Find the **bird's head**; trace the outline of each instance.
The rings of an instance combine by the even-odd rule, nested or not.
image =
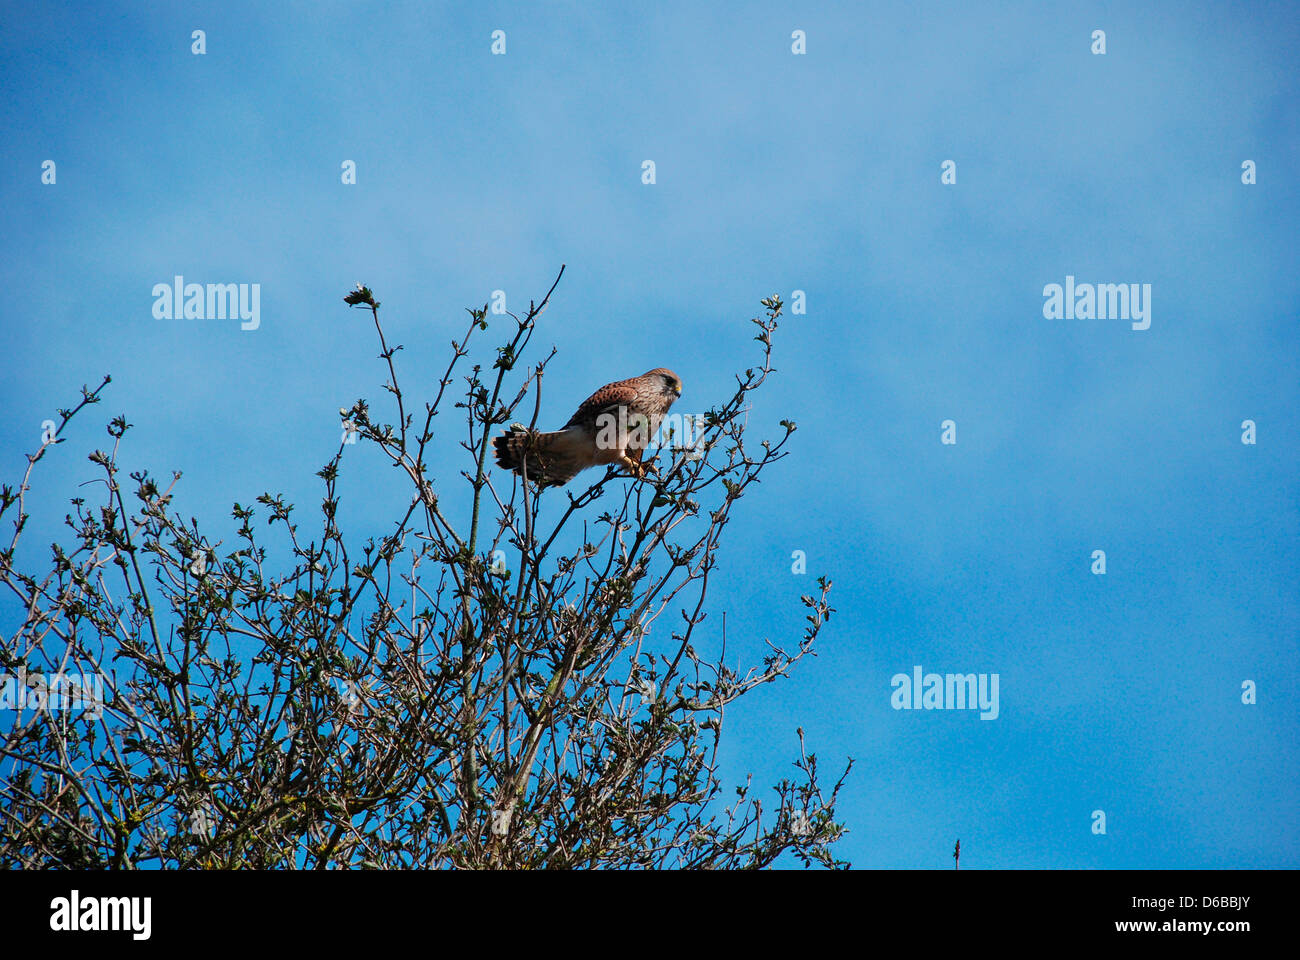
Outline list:
[[[682,395],[682,383],[679,377],[672,371],[666,368],[657,368],[648,372],[645,376],[651,378],[658,378],[662,384],[662,390],[665,395],[665,399],[670,403]]]

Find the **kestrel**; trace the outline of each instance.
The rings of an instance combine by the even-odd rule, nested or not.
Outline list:
[[[632,475],[643,478],[654,465],[641,462],[645,449],[658,430],[664,415],[683,390],[680,378],[668,368],[656,368],[640,376],[611,383],[601,387],[582,403],[566,425],[559,431],[541,432],[517,428],[493,439],[496,461],[500,467],[523,475],[525,464],[527,479],[543,486],[562,486],[580,471],[596,465],[620,464]]]

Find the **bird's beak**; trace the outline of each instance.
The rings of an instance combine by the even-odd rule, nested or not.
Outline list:
[[[682,391],[681,387],[674,387],[673,391],[676,398],[680,398]]]

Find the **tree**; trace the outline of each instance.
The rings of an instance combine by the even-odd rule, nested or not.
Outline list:
[[[518,318],[489,368],[465,367],[488,320],[487,307],[471,310],[468,327],[419,417],[402,389],[373,294],[361,285],[345,301],[371,314],[397,419],[380,423],[362,399],[341,414],[362,444],[344,442],[318,475],[325,489],[311,537],[283,496],[261,495],[257,507],[233,505],[239,545],[223,551],[174,509],[175,473],[166,490],[145,471],[122,477],[119,448],[130,425],[120,416],[108,426],[112,449],[93,452],[99,500],[74,499],[66,521],[75,538],[38,576],[20,571],[18,551],[32,473],[74,416],[100,399],[109,377],[60,418],[17,485],[0,491],[0,515],[13,519],[12,541],[0,553],[0,578],[16,596],[21,623],[0,639],[0,664],[30,708],[4,715],[0,867],[763,867],[787,853],[806,864],[834,865],[835,803],[848,770],[826,791],[798,730],[797,776],[778,783],[768,809],[747,781],[728,802],[716,769],[725,708],[804,658],[831,612],[826,580],[808,597],[802,635],[743,671],[725,665],[725,629],[707,634],[717,658],[698,655],[709,578],[735,504],[784,451],[795,425],[783,420],[780,440],[745,443],[749,398],[769,376],[780,299],[764,299],[765,318],[753,320],[762,363],[737,376],[735,395],[694,423],[668,423],[655,477],[640,481],[609,471],[585,489],[542,489],[489,467],[490,438],[526,410],[536,424],[547,358],[527,368],[522,360],[559,278],[545,297]],[[364,456],[367,447],[405,473],[413,495],[386,535],[360,545],[336,524],[345,453]],[[461,504],[429,476],[430,457],[448,452],[435,430],[462,371]],[[284,561],[265,540],[282,537]]]

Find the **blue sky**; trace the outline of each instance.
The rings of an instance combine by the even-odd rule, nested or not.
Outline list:
[[[542,419],[561,423],[595,385],[663,365],[682,375],[688,412],[720,403],[747,358],[760,297],[804,290],[808,308],[777,331],[777,374],[751,414],[756,432],[796,419],[793,454],[742,502],[713,592],[714,627],[726,609],[729,654],[756,659],[763,638],[796,638],[813,577],[832,577],[835,612],[813,661],[730,710],[725,772],[763,785],[788,774],[800,725],[828,775],[850,755],[858,760],[840,811],[851,830],[839,849],[858,866],[948,868],[959,836],[965,867],[1290,867],[1300,856],[1297,682],[1297,305],[1297,21],[1292,4],[779,4],[531,5],[527,4],[164,4],[6,5],[0,15],[0,203],[4,207],[0,474],[14,482],[47,417],[109,372],[108,400],[78,421],[40,477],[31,542],[48,544],[113,413],[133,422],[124,461],[160,474],[183,470],[178,509],[220,536],[231,505],[271,489],[307,507],[339,436],[337,409],[360,396],[382,402],[373,330],[340,299],[359,280],[375,288],[408,390],[431,386],[466,315],[499,288],[519,310],[568,265],[537,342],[560,351],[548,371]],[[261,284],[261,328],[244,332],[234,320],[155,320],[151,288],[179,274],[193,281]],[[890,677],[920,664],[928,671],[999,674],[1000,713],[892,710]],[[1150,330],[1116,319],[1045,320],[1043,286],[1079,282],[1152,284]],[[399,491],[375,459],[356,458],[342,490],[355,529],[379,530]],[[340,184],[342,161],[356,161],[357,185]],[[1106,550],[1106,575],[1089,572],[1094,549]],[[943,420],[957,423],[957,444],[939,442]],[[191,54],[192,30],[206,31],[206,55]],[[1242,420],[1256,421],[1258,443],[1242,444]],[[1258,685],[1258,703],[1241,704],[1242,681]],[[790,572],[794,550],[807,553],[808,574]],[[495,29],[506,31],[506,55],[490,54]],[[41,184],[41,162],[53,159],[58,182]],[[793,30],[806,31],[806,55],[791,53]],[[1106,31],[1106,54],[1090,53],[1095,29]],[[956,162],[957,183],[941,184],[943,161]],[[1106,811],[1106,836],[1091,832],[1096,809]],[[641,183],[643,160],[655,161],[656,183]]]

